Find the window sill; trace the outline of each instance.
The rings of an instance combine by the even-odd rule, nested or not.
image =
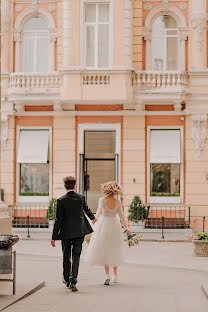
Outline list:
[[[19,204],[24,203],[48,203],[49,201],[49,196],[19,196],[17,199],[17,203]]]
[[[148,203],[153,204],[180,204],[182,203],[182,199],[181,196],[175,197],[177,196],[172,197],[162,196],[159,197],[155,196],[150,197],[152,196],[150,196],[148,200]]]

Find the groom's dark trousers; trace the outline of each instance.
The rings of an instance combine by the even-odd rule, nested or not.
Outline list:
[[[95,218],[94,215],[88,207],[85,200],[85,197],[73,191],[70,191],[57,200],[57,204],[56,219],[54,225],[52,237],[53,240],[62,240],[63,262],[63,274],[64,280],[68,283],[76,284],[77,280],[79,265],[80,257],[82,249],[82,245],[84,240],[84,236],[94,231],[92,229],[85,215],[86,214],[92,220]]]

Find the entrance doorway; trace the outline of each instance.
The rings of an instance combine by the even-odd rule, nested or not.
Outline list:
[[[84,130],[83,136],[84,146],[83,154],[80,154],[80,179],[79,183],[80,187],[80,192],[85,195],[89,207],[94,214],[97,210],[98,204],[98,200],[102,195],[100,191],[100,187],[103,183],[114,180],[119,182],[119,157],[116,151],[116,130]]]

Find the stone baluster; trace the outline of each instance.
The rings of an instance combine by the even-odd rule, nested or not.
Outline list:
[[[165,88],[166,84],[166,74],[164,73],[162,73],[162,87]]]
[[[175,87],[176,83],[175,74],[174,72],[172,75],[172,86]]]
[[[167,74],[167,87],[170,87],[171,85],[171,80],[170,75],[172,74],[168,73]]]

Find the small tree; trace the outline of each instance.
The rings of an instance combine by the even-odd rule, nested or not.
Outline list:
[[[148,218],[150,206],[145,207],[145,206],[142,202],[139,196],[135,196],[129,207],[128,213],[129,212],[128,220],[132,221],[136,223],[140,220],[144,220]]]
[[[48,220],[54,220],[56,216],[56,208],[57,202],[56,198],[54,198],[50,200],[49,205],[47,211],[47,216],[46,216]]]

